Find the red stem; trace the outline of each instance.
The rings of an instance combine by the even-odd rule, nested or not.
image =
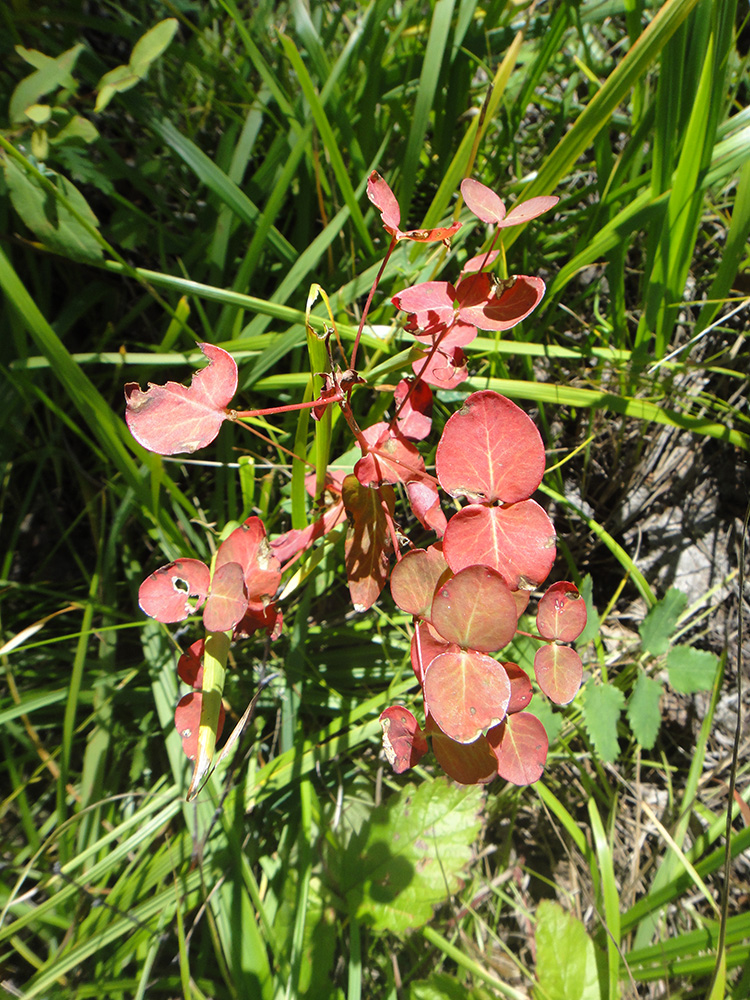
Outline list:
[[[340,393],[324,400],[319,398],[312,401],[295,404],[289,404],[283,406],[253,410],[238,411],[234,410],[229,411],[233,419],[242,419],[276,414],[314,408],[315,406],[342,401],[344,398],[344,394]]]

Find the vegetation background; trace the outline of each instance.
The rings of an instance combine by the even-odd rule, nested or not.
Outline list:
[[[447,998],[746,997],[750,991],[748,728],[740,725],[743,602],[737,581],[748,481],[750,146],[747,4],[733,0],[605,0],[322,3],[222,0],[8,2],[0,10],[0,337],[2,454],[0,762],[0,986],[10,997]],[[549,451],[544,493],[560,534],[558,577],[577,580],[587,597],[591,626],[578,643],[588,680],[572,706],[545,716],[552,744],[545,778],[532,787],[455,788],[426,765],[397,779],[382,759],[377,715],[390,702],[411,699],[408,623],[386,596],[366,617],[351,612],[339,544],[322,545],[285,604],[284,636],[238,646],[225,695],[235,720],[270,674],[238,757],[187,804],[189,769],[173,724],[177,636],[138,613],[136,591],[144,574],[180,554],[206,558],[226,521],[259,512],[272,534],[289,528],[293,511],[288,453],[307,446],[294,413],[271,421],[251,448],[226,424],[212,454],[166,462],[137,448],[123,423],[123,382],[189,378],[202,339],[231,350],[240,365],[241,398],[257,406],[300,401],[311,378],[303,315],[311,281],[328,290],[343,340],[351,342],[385,242],[363,189],[372,168],[390,181],[409,227],[432,225],[452,215],[461,178],[473,174],[507,199],[558,193],[557,212],[505,237],[509,271],[543,276],[548,294],[531,320],[501,338],[479,337],[470,347],[468,391],[494,387],[534,415]],[[389,295],[434,271],[451,278],[485,235],[467,216],[448,260],[402,245],[387,267],[364,340],[362,367],[370,385],[353,396],[362,418],[377,419],[408,359]],[[465,392],[438,394],[435,419],[440,428]],[[333,423],[334,455],[350,448],[341,424]],[[175,19],[138,49],[135,43],[167,18]]]

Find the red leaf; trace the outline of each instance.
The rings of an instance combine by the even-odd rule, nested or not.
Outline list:
[[[234,638],[242,636],[248,637],[260,630],[266,630],[271,640],[277,639],[281,633],[283,622],[283,614],[274,601],[267,604],[258,603],[249,604],[242,619],[234,628]]]
[[[510,400],[490,390],[485,390],[469,395],[460,410],[449,417],[436,452],[436,472],[441,486],[453,497],[464,496],[473,501],[513,503],[527,498],[539,487],[545,467],[544,448],[538,431],[531,419]]]
[[[454,642],[461,646],[484,652],[500,650],[509,643],[515,634],[518,620],[515,601],[507,584],[495,570],[482,565],[473,565],[462,570],[437,588],[433,601],[430,619],[434,628],[446,641]]]
[[[211,582],[211,588],[203,613],[203,623],[208,632],[224,632],[232,629],[242,618],[248,605],[248,599],[242,567],[236,562],[226,562],[216,567]]]
[[[425,472],[424,462],[416,447],[396,432],[392,431],[387,423],[380,422],[364,430],[363,436],[370,450],[354,465],[354,475],[364,487],[373,487],[383,483],[406,482],[410,479],[419,479]]]
[[[549,587],[539,602],[537,612],[537,629],[542,637],[549,640],[559,640],[563,642],[571,642],[578,638],[586,625],[587,615],[585,603],[574,584],[566,581],[560,581]]]
[[[506,213],[504,204],[496,193],[480,182],[471,178],[467,178],[462,181],[460,189],[465,202],[470,211],[482,221],[489,224],[494,224],[502,221]]]
[[[205,639],[198,639],[179,657],[177,668],[178,675],[183,682],[196,689],[201,690],[203,679],[203,656]]]
[[[464,322],[472,324],[481,330],[501,331],[510,329],[519,323],[534,310],[544,296],[545,286],[543,280],[537,277],[517,275],[496,283],[486,271],[465,276],[459,283],[456,290],[459,307],[459,316]]]
[[[467,274],[490,268],[499,255],[500,250],[494,250],[489,253],[485,252],[469,259],[464,265],[462,269],[462,274]]]
[[[577,652],[570,647],[550,643],[538,648],[534,660],[534,670],[536,679],[543,693],[557,704],[567,704],[572,700],[580,687],[582,676],[582,662]]]
[[[172,623],[181,621],[195,613],[203,603],[208,593],[210,582],[210,571],[205,564],[195,559],[183,558],[157,570],[141,583],[139,590],[139,605],[146,614],[163,623]]]
[[[356,611],[365,611],[376,601],[388,577],[389,557],[392,546],[387,517],[393,518],[395,506],[395,494],[391,486],[381,486],[379,492],[362,486],[355,475],[348,475],[343,482],[342,496],[349,522],[345,543],[345,561],[351,598]],[[381,496],[387,507],[388,514],[382,509]]]
[[[560,201],[558,196],[539,196],[522,202],[517,202],[506,215],[499,228],[505,228],[526,223],[553,208]]]
[[[446,652],[433,659],[424,675],[424,696],[430,714],[443,733],[460,743],[471,743],[485,731],[505,718],[510,695],[510,684],[507,673],[494,659],[475,650],[462,650],[455,652]]]
[[[222,542],[218,549],[215,566],[216,571],[227,563],[237,563],[242,567],[247,593],[247,601],[254,602],[271,600],[278,588],[281,574],[279,561],[266,537],[266,530],[262,520],[256,516],[251,516]]]
[[[399,432],[404,437],[413,441],[423,440],[430,434],[432,423],[431,415],[433,399],[433,394],[428,385],[421,381],[415,383],[415,379],[402,379],[398,384],[394,392],[394,400],[397,410],[397,424]]]
[[[556,555],[554,526],[545,512],[534,500],[526,500],[501,507],[488,507],[476,504],[467,505],[450,519],[444,536],[445,556],[452,570],[458,572],[467,566],[480,563],[491,567],[501,574],[511,589],[535,589],[549,574]]]
[[[209,361],[208,366],[194,374],[189,387],[170,381],[163,386],[150,383],[146,391],[142,391],[137,383],[129,383],[125,385],[126,408],[126,422],[135,439],[146,449],[164,455],[193,452],[215,440],[222,423],[230,416],[226,408],[237,390],[237,367],[231,355],[216,346],[205,343],[198,345]]]
[[[408,481],[405,485],[409,503],[413,512],[423,527],[436,533],[441,539],[448,523],[440,505],[440,495],[432,478],[426,475],[420,478]]]
[[[438,637],[429,624],[423,621],[418,623],[415,628],[410,645],[412,666],[416,677],[422,687],[425,673],[433,659],[445,652],[453,651],[457,652],[461,649],[456,644],[448,643]]]
[[[468,785],[488,782],[497,776],[497,760],[485,736],[481,735],[473,743],[467,744],[459,743],[444,734],[434,726],[436,731],[431,733],[432,749],[439,764],[448,776],[459,783]]]
[[[202,693],[194,691],[187,694],[180,699],[175,711],[175,725],[182,739],[183,749],[189,760],[195,760],[197,752],[202,700]],[[217,741],[221,735],[225,719],[225,711],[222,703],[219,709],[219,715],[217,729]]]
[[[503,662],[502,665],[508,675],[511,687],[511,694],[508,706],[508,715],[523,711],[529,705],[533,693],[531,683],[528,676],[524,670],[516,664],[511,662]]]
[[[468,371],[466,366],[464,353],[459,346],[445,351],[441,349],[436,350],[428,360],[421,358],[412,362],[412,368],[417,377],[437,388],[448,389],[454,388],[468,378]]]
[[[398,309],[414,315],[416,324],[421,328],[438,323],[450,324],[453,320],[456,312],[455,302],[456,296],[456,289],[451,283],[443,281],[428,281],[406,288],[392,298],[392,302]]]
[[[390,581],[391,593],[396,604],[405,612],[414,616],[423,617],[429,616],[436,587],[441,579],[450,573],[441,547],[431,546],[427,549],[416,549],[405,554],[392,571]]]
[[[399,774],[416,765],[428,750],[427,740],[416,719],[410,711],[400,706],[390,706],[380,716],[380,722],[383,732],[383,747],[385,754],[395,773]]]
[[[343,502],[339,501],[327,510],[323,516],[304,529],[291,529],[270,542],[273,553],[281,563],[286,563],[296,555],[310,547],[315,540],[325,535],[345,519],[345,511]]]
[[[388,184],[377,172],[373,171],[368,179],[367,186],[367,195],[372,204],[381,212],[381,216],[385,230],[398,239],[406,239],[418,242],[448,241],[461,227],[460,221],[448,227],[429,230],[419,230],[403,231],[399,229],[400,219],[400,209],[396,199]]]
[[[522,712],[508,717],[503,723],[488,732],[487,739],[496,756],[498,774],[506,780],[517,785],[526,785],[534,783],[542,776],[548,752],[548,739],[543,724],[532,713]]]

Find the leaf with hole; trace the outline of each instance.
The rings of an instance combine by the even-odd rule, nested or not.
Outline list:
[[[190,558],[183,558],[157,570],[144,580],[139,589],[139,605],[146,614],[165,624],[179,622],[193,614],[201,607],[207,596],[210,584],[210,572],[207,566],[198,560]]]
[[[545,468],[544,448],[538,431],[531,419],[510,400],[490,390],[485,390],[469,395],[460,410],[448,418],[436,452],[436,473],[441,486],[453,497],[466,496],[470,501],[490,503],[513,503],[529,498],[540,484]]]
[[[126,422],[135,439],[146,449],[164,455],[191,453],[205,446],[215,439],[223,422],[231,416],[226,408],[237,389],[237,366],[230,354],[214,345],[205,343],[198,345],[210,364],[194,375],[189,387],[170,381],[163,386],[150,383],[144,392],[136,382],[125,385],[126,409]]]
[[[425,702],[432,718],[444,734],[460,743],[471,743],[490,728],[504,719],[510,697],[510,681],[503,667],[489,656],[472,649],[444,653],[433,659],[426,671],[423,686]]]

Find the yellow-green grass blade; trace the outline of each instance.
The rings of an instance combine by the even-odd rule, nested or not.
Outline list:
[[[611,845],[605,831],[595,800],[591,797],[588,801],[589,815],[601,882],[601,888],[604,913],[606,945],[608,964],[609,1000],[618,1000],[621,994],[619,983],[620,959],[620,914],[619,893],[615,877]]]

